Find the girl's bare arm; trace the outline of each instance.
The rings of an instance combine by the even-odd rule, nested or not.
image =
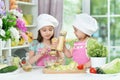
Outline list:
[[[66,57],[67,56],[69,58],[73,57],[72,56],[72,49],[70,49],[70,50],[65,47],[67,46],[65,46],[63,51]]]
[[[39,53],[35,54],[34,51],[29,51],[29,62],[32,64],[36,62],[38,60],[43,56],[44,56],[44,53],[45,55],[48,51],[48,48],[44,47]]]
[[[42,57],[42,54],[37,54],[35,55],[34,51],[29,51],[29,60],[30,64],[34,64],[38,59]]]

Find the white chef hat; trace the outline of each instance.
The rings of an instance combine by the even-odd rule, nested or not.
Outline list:
[[[56,18],[48,14],[42,14],[38,16],[37,21],[37,30],[38,30],[44,27],[45,26],[50,26],[48,25],[55,27],[57,27],[59,23],[58,22]]]
[[[98,25],[96,20],[91,16],[85,13],[80,14],[76,15],[76,17],[73,23],[74,28],[75,27],[84,33],[90,36],[98,30]]]

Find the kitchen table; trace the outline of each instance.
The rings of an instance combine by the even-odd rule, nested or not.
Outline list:
[[[44,68],[38,68],[34,69],[30,72],[25,72],[21,69],[20,69],[15,73],[9,74],[5,73],[7,74],[0,74],[0,80],[120,80],[120,74],[114,74],[116,75],[109,74],[111,75],[106,74],[102,75],[104,74],[92,74],[88,73],[84,74],[76,73],[78,74],[73,73],[75,74],[71,73],[73,74],[46,74],[42,73],[42,69]]]

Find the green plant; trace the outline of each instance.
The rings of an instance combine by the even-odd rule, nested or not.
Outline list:
[[[6,12],[6,16],[5,14],[2,18],[2,29],[5,33],[4,36],[0,35],[0,37],[1,39],[6,41],[11,38],[11,34],[10,29],[11,27],[15,27],[16,25],[16,20],[17,20],[16,16],[15,16],[11,13],[10,12]]]
[[[22,33],[25,33],[27,31],[27,27],[26,29],[25,24],[22,18],[22,13],[17,10],[9,10],[11,11],[7,11],[6,14],[5,13],[2,17],[1,15],[0,22],[0,39],[3,41],[8,41],[6,40],[10,39],[14,42],[18,43],[20,36],[22,36]]]
[[[92,38],[90,38],[87,43],[87,52],[90,57],[107,57],[108,51],[107,52],[107,47],[106,47],[102,44],[98,43],[97,40],[96,40]]]

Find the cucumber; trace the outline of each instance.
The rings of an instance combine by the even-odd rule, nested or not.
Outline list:
[[[105,74],[105,73],[100,67],[96,67],[97,74]]]
[[[3,73],[12,72],[18,69],[18,67],[16,66],[9,66],[5,67],[1,69],[0,68],[0,73]]]

